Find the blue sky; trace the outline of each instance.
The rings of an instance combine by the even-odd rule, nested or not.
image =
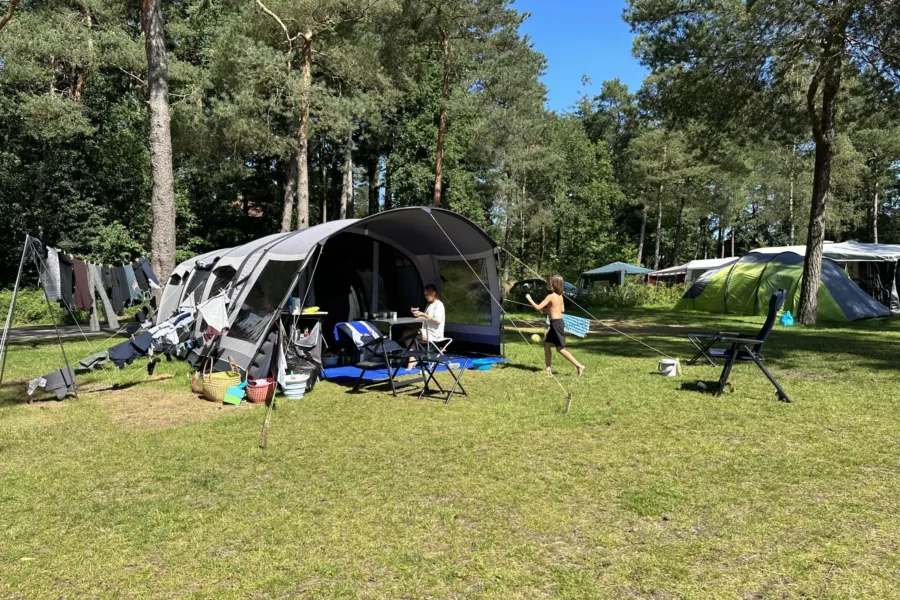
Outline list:
[[[599,93],[602,81],[618,77],[635,92],[647,72],[632,54],[632,35],[628,26],[622,19],[622,12],[625,6],[624,0],[515,0],[514,8],[532,13],[522,26],[523,31],[530,35],[535,47],[547,57],[548,65],[543,81],[548,86],[548,105],[550,109],[561,111],[568,109],[579,99],[582,91],[581,78],[584,73],[592,80],[587,92],[591,95]]]

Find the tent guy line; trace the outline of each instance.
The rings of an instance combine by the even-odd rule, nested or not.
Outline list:
[[[611,330],[625,337],[650,349],[664,357],[676,360],[675,358],[656,348],[606,323],[598,318],[578,303],[573,299],[569,298],[566,300],[571,302],[577,307],[583,311],[594,320]],[[537,277],[542,278],[540,274],[513,254],[503,246],[498,246],[511,257],[517,261]]]
[[[541,358],[538,352],[528,340],[519,327],[515,326],[515,320],[491,291],[489,286],[485,283],[463,254],[449,235],[435,218],[433,214],[429,214],[434,222],[442,232],[476,278],[488,293],[503,314],[505,314],[522,338],[526,345],[536,356],[539,363]],[[566,414],[570,410],[572,395],[566,387],[559,381],[554,373],[550,370],[548,371],[552,378],[559,386],[567,396]]]

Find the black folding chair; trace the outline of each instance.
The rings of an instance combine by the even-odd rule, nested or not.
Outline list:
[[[359,360],[354,366],[361,371],[351,391],[358,392],[361,388],[374,386],[389,382],[393,395],[397,396],[397,389],[425,382],[425,375],[420,364],[420,374],[414,378],[397,382],[396,378],[400,370],[407,366],[410,360],[418,360],[426,353],[418,350],[410,350],[401,345],[409,340],[415,333],[398,341],[393,340],[381,333],[371,323],[365,323],[366,334],[359,336],[360,343],[356,344],[359,354]],[[375,370],[379,371],[386,370],[387,378],[376,380],[363,384],[366,373]],[[349,329],[354,326],[350,323],[339,323],[334,330],[342,332],[349,338],[354,339]]]
[[[721,395],[728,384],[728,379],[735,362],[739,361],[755,363],[775,388],[779,399],[786,402],[791,401],[787,394],[764,364],[763,347],[774,326],[777,314],[784,304],[786,293],[785,289],[779,289],[771,296],[766,320],[762,328],[756,336],[749,336],[732,332],[720,332],[716,334],[689,334],[688,337],[699,351],[687,364],[694,364],[703,356],[713,366],[720,366],[716,359],[726,361],[718,383],[717,395]]]
[[[703,356],[711,366],[720,366],[716,359],[724,360],[728,358],[728,349],[716,347],[724,343],[725,338],[748,338],[746,334],[734,332],[719,332],[715,334],[707,334],[689,333],[688,338],[699,351],[686,363],[693,366]],[[761,329],[754,339],[765,341],[774,326],[777,314],[784,304],[786,293],[782,288],[774,292],[770,300],[766,321]]]

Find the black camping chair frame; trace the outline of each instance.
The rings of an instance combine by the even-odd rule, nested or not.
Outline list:
[[[727,337],[737,338],[743,335],[737,332],[719,332],[715,334],[704,334],[690,333],[686,336],[698,350],[696,354],[688,361],[687,365],[694,365],[701,357],[705,358],[710,365],[716,367],[720,365],[711,354],[714,348],[722,343]]]
[[[420,374],[413,379],[408,379],[401,382],[395,381],[399,371],[407,365],[410,360],[418,360],[424,353],[419,350],[407,350],[400,344],[409,341],[414,334],[407,336],[398,341],[394,341],[384,336],[376,338],[368,336],[363,337],[364,342],[360,350],[361,360],[354,366],[361,370],[351,392],[359,392],[362,388],[380,385],[389,381],[393,396],[397,396],[398,389],[425,382],[425,375],[421,361],[418,363]],[[363,384],[364,377],[367,372],[373,370],[386,370],[388,377]]]
[[[725,360],[716,395],[721,395],[728,384],[728,379],[736,361],[753,362],[760,369],[775,388],[778,399],[789,403],[791,401],[787,394],[764,364],[763,347],[774,326],[777,314],[784,304],[786,293],[785,289],[778,289],[771,296],[766,320],[758,335],[752,336],[731,332],[720,332],[716,334],[688,334],[689,339],[698,351],[687,364],[692,366],[703,356],[712,367],[720,366],[716,359]]]
[[[765,340],[757,340],[745,338],[727,338],[721,338],[721,342],[732,345],[728,352],[729,356],[720,376],[716,395],[720,397],[728,383],[728,379],[735,362],[739,360],[747,361],[752,360],[775,388],[778,399],[785,402],[790,403],[790,398],[772,374],[763,363],[762,355],[754,347],[761,347]]]

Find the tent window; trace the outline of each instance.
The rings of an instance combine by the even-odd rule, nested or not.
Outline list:
[[[195,270],[195,271],[188,282],[184,298],[192,296],[199,288],[201,291],[205,284],[211,273],[209,270]],[[200,297],[195,297],[195,301],[200,301]]]
[[[487,264],[485,259],[468,261],[472,269],[463,261],[438,261],[441,285],[440,296],[445,306],[448,323],[490,326],[492,322],[491,297],[486,286],[488,282]]]
[[[215,271],[215,278],[210,291],[209,298],[213,298],[223,290],[233,279],[236,274],[236,271],[233,267],[225,266]]]
[[[300,261],[269,261],[258,276],[243,303],[232,325],[229,335],[234,338],[253,343],[257,342],[263,335],[273,313],[281,308],[281,304],[288,294],[290,285],[301,265]]]

